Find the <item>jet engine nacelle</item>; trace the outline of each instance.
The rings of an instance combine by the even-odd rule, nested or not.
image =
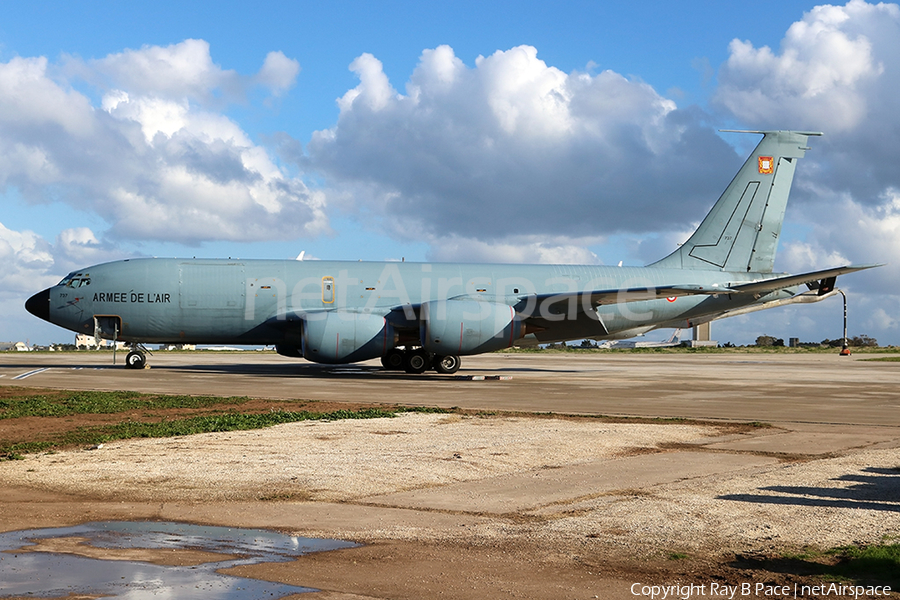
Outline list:
[[[441,355],[471,355],[511,347],[516,339],[524,335],[524,324],[516,318],[515,310],[509,305],[491,302],[472,300],[457,300],[452,299],[426,302],[421,307],[422,326],[420,331],[421,343],[425,350]]]
[[[396,337],[393,327],[380,315],[342,311],[330,311],[328,312],[311,314],[303,318],[301,351],[304,358],[313,362],[334,364],[349,363],[366,360],[382,356],[396,344]]]

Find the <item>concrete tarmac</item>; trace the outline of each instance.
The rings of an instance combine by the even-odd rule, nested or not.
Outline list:
[[[463,367],[456,376],[386,372],[375,360],[355,365],[319,365],[266,352],[159,352],[149,357],[150,369],[130,370],[123,367],[124,353],[120,353],[114,366],[112,353],[0,353],[0,384],[71,389],[114,390],[186,394],[239,395],[331,401],[361,401],[516,411],[835,425],[900,426],[900,362],[871,362],[876,355],[749,353],[696,354],[556,353],[526,354],[490,354],[463,358]],[[505,376],[506,380],[470,381],[457,376]]]
[[[149,369],[124,369],[124,352],[115,357],[109,352],[47,353],[8,353],[0,355],[0,384],[83,390],[128,390],[153,393],[229,395],[270,398],[382,403],[509,411],[771,423],[782,429],[731,444],[723,441],[717,450],[772,452],[783,454],[823,454],[900,438],[900,362],[873,362],[879,355],[861,354],[844,357],[837,354],[765,353],[517,353],[464,357],[462,369],[454,376],[427,373],[419,375],[384,371],[377,360],[353,365],[320,365],[267,352],[157,352],[148,358]],[[462,379],[484,376],[486,380]]]

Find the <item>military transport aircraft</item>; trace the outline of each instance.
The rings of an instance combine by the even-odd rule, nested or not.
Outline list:
[[[764,137],[694,234],[672,254],[645,267],[271,260],[129,259],[92,266],[70,273],[58,284],[31,297],[25,307],[31,314],[70,330],[132,344],[125,365],[140,369],[146,362],[143,343],[215,343],[275,346],[280,354],[321,363],[351,363],[380,357],[385,368],[421,373],[431,368],[440,373],[453,373],[460,368],[460,356],[489,352],[513,346],[583,339],[625,339],[659,328],[685,328],[731,315],[790,303],[816,301],[833,293],[836,276],[878,265],[850,265],[797,275],[773,274],[774,259],[797,160],[805,155],[808,138],[821,133],[789,131],[755,131]]]

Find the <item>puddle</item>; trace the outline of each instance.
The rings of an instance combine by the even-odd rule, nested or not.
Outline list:
[[[216,527],[164,522],[95,522],[72,527],[30,530],[0,533],[0,596],[19,596],[58,597],[73,594],[92,595],[131,600],[164,597],[183,599],[199,598],[216,600],[276,598],[315,590],[309,588],[219,574],[218,570],[235,566],[271,562],[285,562],[307,553],[355,547],[354,543],[335,540],[294,537],[263,530]]]

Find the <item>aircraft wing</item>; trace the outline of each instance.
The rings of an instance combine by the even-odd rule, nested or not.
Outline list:
[[[881,266],[883,264],[868,264],[864,265],[850,265],[801,274],[797,275],[790,275],[768,279],[756,282],[727,284],[734,293],[743,293],[764,294],[789,287],[821,281],[824,285],[820,286],[820,293],[826,293],[832,290],[834,285],[834,279],[839,275],[868,269]]]

